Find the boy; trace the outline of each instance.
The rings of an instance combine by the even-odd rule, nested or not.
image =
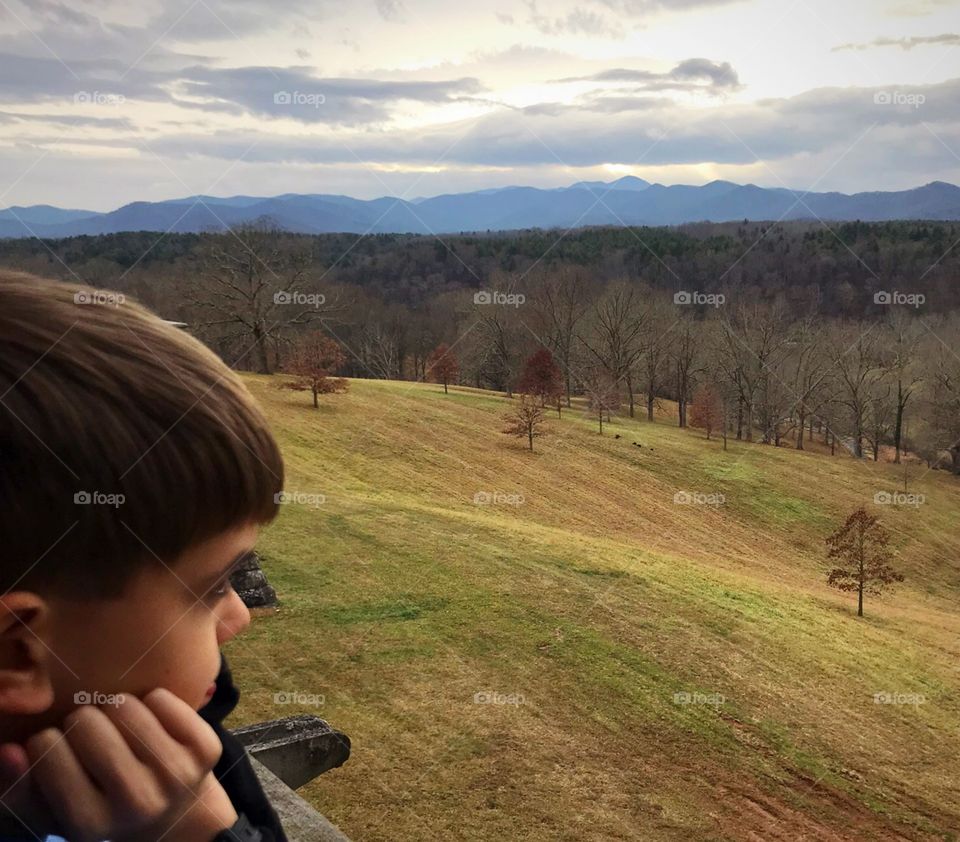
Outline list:
[[[219,648],[249,624],[249,612],[229,584],[230,571],[253,550],[259,525],[273,520],[283,482],[282,457],[262,415],[238,377],[204,345],[117,294],[78,291],[75,286],[0,270],[0,713],[0,839],[64,838],[70,842],[199,842],[284,839],[244,755],[234,744],[215,769],[228,737],[217,721],[237,702],[228,674]],[[244,799],[273,826],[254,827],[244,814]],[[245,792],[227,791],[239,779]]]

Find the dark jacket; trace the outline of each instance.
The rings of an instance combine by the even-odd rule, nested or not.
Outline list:
[[[221,723],[236,706],[241,695],[234,684],[226,659],[222,655],[220,672],[216,681],[216,690],[211,700],[198,712],[215,730],[223,745],[223,752],[213,771],[229,797],[238,814],[244,814],[252,825],[260,831],[264,842],[288,842],[277,813],[270,804],[253,769],[246,751],[237,739]]]

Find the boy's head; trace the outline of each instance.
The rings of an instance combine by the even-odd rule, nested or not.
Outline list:
[[[79,702],[117,693],[144,694],[162,685],[199,709],[220,666],[219,647],[249,622],[248,611],[229,585],[230,566],[252,550],[259,525],[273,519],[283,478],[282,458],[265,421],[240,379],[204,345],[130,301],[108,306],[66,284],[0,270],[0,625],[0,740],[19,738],[60,719]]]

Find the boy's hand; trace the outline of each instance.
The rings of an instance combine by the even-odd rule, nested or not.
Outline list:
[[[73,842],[99,842],[104,839],[156,840],[168,832],[166,839],[204,842],[236,820],[236,814],[225,794],[210,772],[223,749],[214,731],[189,705],[161,687],[140,699],[127,695],[119,705],[82,706],[64,718],[63,729],[49,728],[30,737],[25,744],[29,773],[3,799],[15,816],[19,816],[34,829],[31,819],[43,811],[35,801],[38,794],[56,820],[56,827],[35,829],[64,835]],[[9,757],[16,753],[6,747],[3,752]]]

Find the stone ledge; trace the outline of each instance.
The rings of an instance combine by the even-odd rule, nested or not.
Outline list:
[[[289,842],[350,842],[349,838],[254,757],[251,757],[251,763],[269,800],[279,816]]]
[[[297,789],[325,772],[342,765],[350,756],[350,741],[348,737],[330,727],[324,720],[312,715],[299,715],[276,720],[267,721],[234,729],[233,734],[248,751],[291,789]]]

